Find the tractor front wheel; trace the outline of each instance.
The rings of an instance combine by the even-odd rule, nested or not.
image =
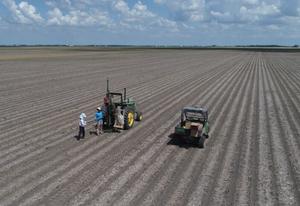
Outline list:
[[[135,120],[137,121],[141,121],[143,118],[142,113],[138,111],[136,113]]]
[[[129,109],[125,109],[124,116],[124,129],[127,130],[133,127],[134,123],[134,113],[133,111]]]

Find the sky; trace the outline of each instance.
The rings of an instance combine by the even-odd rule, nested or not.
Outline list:
[[[289,45],[300,44],[300,0],[178,0],[57,0],[0,0],[0,45],[21,44],[59,44],[82,45],[90,44],[107,45],[220,45],[226,46],[231,45],[266,44]]]

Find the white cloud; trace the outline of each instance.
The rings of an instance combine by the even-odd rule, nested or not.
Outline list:
[[[46,5],[51,8],[48,12],[48,16],[47,25],[56,25],[63,26],[61,25],[74,26],[93,26],[112,27],[114,23],[113,22],[109,15],[109,12],[102,8],[102,3],[108,3],[108,0],[100,0],[96,1],[90,0],[47,0]]]
[[[279,6],[277,6],[273,4],[271,4],[269,5],[263,2],[262,4],[252,11],[250,10],[253,14],[264,15],[264,16],[269,15],[276,15],[280,13],[280,11],[278,7]]]
[[[5,20],[0,16],[0,29],[4,29],[8,27],[9,26]]]
[[[122,13],[126,14],[129,13],[129,8],[126,2],[124,1],[120,1],[122,0],[114,2],[113,7],[114,5],[114,8]]]
[[[139,30],[143,30],[148,29],[155,27],[160,27],[169,29],[173,31],[177,31],[177,23],[157,15],[150,11],[147,6],[140,1],[139,1],[130,8],[126,2],[122,0],[116,0],[113,4],[113,9],[121,13],[121,20],[120,24],[125,27],[130,28],[134,28]]]
[[[10,11],[12,14],[14,19],[19,23],[29,23],[29,21],[22,13],[19,9],[15,2],[16,1],[10,0],[4,0],[3,3]]]
[[[255,5],[259,3],[259,0],[243,0],[244,3],[252,5]]]
[[[221,12],[215,11],[210,11],[210,15],[213,16],[213,17],[221,22],[225,22],[234,21],[234,16],[229,12],[223,12],[225,13]]]
[[[108,8],[106,6],[111,4],[112,0],[70,0],[46,0],[45,3],[48,6],[52,8],[50,9],[56,8],[69,10],[73,9],[88,10],[92,9],[92,8],[100,10],[104,10]]]
[[[24,15],[25,16],[30,19],[36,22],[42,22],[43,20],[43,19],[40,15],[36,10],[34,6],[31,5],[26,2],[22,2],[24,1],[20,2],[19,7],[20,10]]]
[[[44,2],[46,3],[45,4],[50,7],[54,7],[53,8],[60,6],[60,7],[67,8],[71,7],[72,4],[70,0],[48,0]]]
[[[205,18],[206,22],[212,22],[216,21],[220,23],[227,24],[251,24],[264,25],[275,24],[279,23],[279,18],[283,15],[280,8],[280,0],[266,0],[262,1],[256,0],[242,0],[238,1],[232,0],[224,0],[221,2],[218,0],[211,0],[206,4],[205,11]]]
[[[266,28],[270,30],[280,30],[280,27],[278,25],[270,24],[272,25],[268,25]]]
[[[115,2],[114,6],[115,10],[119,11],[120,12],[125,16],[127,21],[141,21],[146,18],[151,18],[156,16],[151,12],[148,10],[147,6],[143,4],[139,1],[134,5],[132,9],[130,9],[126,2],[122,0],[119,0]]]
[[[205,4],[205,0],[153,0],[156,2],[154,3],[165,5],[169,8],[173,15],[175,20],[182,21],[200,21],[204,19]]]
[[[255,7],[251,8],[247,8],[246,6],[242,6],[240,9],[240,14],[242,19],[248,21],[258,21],[268,16],[272,16],[273,17],[280,14],[280,10],[277,5],[271,4],[269,5],[264,2],[261,3],[261,4]]]
[[[48,20],[48,24],[51,25],[55,25],[82,26],[88,26],[99,25],[103,26],[108,27],[112,24],[106,13],[103,13],[99,11],[92,13],[88,13],[83,11],[77,10],[73,10],[66,14],[63,14],[61,10],[59,8],[55,8],[47,13],[49,17]]]
[[[73,26],[73,27],[80,26],[107,28],[113,33],[124,32],[130,32],[134,29],[150,33],[155,32],[168,33],[170,31],[175,31],[182,34],[193,33],[198,31],[207,32],[211,31],[216,28],[228,30],[244,26],[244,28],[262,28],[272,30],[280,30],[287,29],[282,25],[292,25],[296,27],[300,25],[300,0],[215,0],[152,0],[157,4],[153,7],[144,0],[128,1],[124,0],[47,0],[43,1],[48,11],[40,10],[42,15],[37,11],[41,8],[34,7],[41,4],[30,5],[36,1],[28,0],[0,0],[9,10],[12,18],[16,22],[26,24],[36,24],[40,25],[44,22],[48,25]],[[5,22],[9,22],[10,18],[5,17]]]
[[[149,10],[148,6],[140,1],[136,1],[133,6],[129,6],[125,0],[99,0],[95,1],[91,0],[47,0],[46,5],[51,9],[48,12],[48,25],[59,25],[86,26],[97,25],[99,21],[106,22],[114,25],[114,28],[122,29],[123,28],[129,29],[146,30],[154,28],[164,28],[173,31],[177,31],[177,23],[159,15]]]
[[[0,15],[0,25],[1,27],[3,23],[4,25],[4,21]]]
[[[14,20],[18,23],[27,24],[36,23],[40,23],[44,21],[44,20],[38,12],[37,12],[35,7],[27,2],[23,1],[21,2],[17,5],[15,1],[13,0],[3,0],[3,3],[10,11]]]
[[[294,17],[296,16],[284,16],[279,19],[282,21],[283,25],[289,26],[294,29],[298,29],[299,31],[300,25],[300,16]]]

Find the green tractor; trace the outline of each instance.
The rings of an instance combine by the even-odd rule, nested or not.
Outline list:
[[[205,139],[208,138],[209,129],[208,118],[208,113],[207,109],[195,106],[193,107],[185,107],[182,109],[181,116],[181,120],[179,124],[175,126],[175,136],[184,138],[185,141],[191,142],[191,141],[197,144],[198,147],[203,148]]]
[[[104,128],[107,129],[123,129],[127,130],[133,127],[135,121],[141,121],[143,117],[141,112],[139,111],[138,111],[136,103],[132,98],[126,98],[126,88],[124,88],[124,93],[122,93],[110,92],[109,87],[109,80],[107,80],[107,90],[106,94],[104,98],[104,111],[105,115],[104,122]]]

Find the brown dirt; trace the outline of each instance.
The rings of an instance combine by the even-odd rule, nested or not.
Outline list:
[[[300,205],[300,54],[279,52],[175,50],[133,50],[85,51],[54,48],[32,49],[1,49],[0,66],[0,131],[0,205],[180,205]],[[144,119],[132,129],[118,134],[105,134],[101,136],[87,135],[86,139],[78,141],[73,136],[77,134],[78,117],[81,111],[87,114],[89,122],[87,131],[92,131],[95,108],[102,103],[107,77],[111,80],[111,90],[120,91],[126,86],[128,95],[134,97],[144,114]],[[180,110],[183,106],[196,104],[208,107],[211,128],[210,137],[205,143],[205,148],[201,149],[169,138],[179,120]]]

